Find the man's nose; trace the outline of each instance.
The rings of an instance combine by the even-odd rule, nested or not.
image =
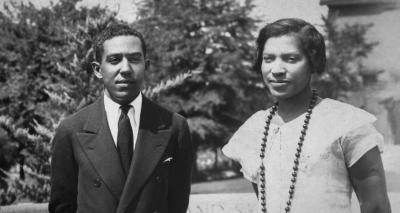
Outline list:
[[[127,72],[131,72],[133,71],[131,66],[127,58],[125,57],[124,56],[121,62],[121,67],[120,72],[127,73]]]

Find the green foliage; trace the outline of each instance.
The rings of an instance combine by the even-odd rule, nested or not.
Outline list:
[[[10,187],[1,187],[13,199],[28,199],[34,201],[42,202],[48,200],[49,186],[48,176],[50,172],[49,164],[51,149],[50,140],[59,121],[66,115],[91,102],[101,90],[99,83],[93,79],[87,62],[91,55],[91,42],[94,35],[109,23],[115,21],[114,15],[106,10],[97,7],[76,9],[77,0],[62,0],[48,8],[37,9],[32,3],[27,5],[11,3],[6,5],[6,14],[1,13],[0,20],[1,25],[0,36],[3,38],[0,43],[0,104],[0,125],[6,132],[6,144],[13,144],[12,153],[5,153],[8,149],[0,149],[1,155],[12,155],[11,160],[2,160],[2,168],[7,170],[17,163],[21,166],[14,168],[20,174],[18,178],[8,175],[3,175],[2,180],[15,178]],[[6,199],[5,203],[15,201],[12,199]]]
[[[260,76],[251,69],[254,52],[254,38],[253,33],[256,29],[256,21],[248,15],[253,7],[251,1],[245,1],[241,6],[236,0],[220,0],[216,1],[194,0],[174,0],[170,1],[141,1],[139,5],[138,20],[134,25],[143,32],[147,41],[152,65],[147,75],[149,84],[152,85],[169,76],[187,72],[189,70],[196,70],[198,74],[181,85],[170,90],[159,97],[158,101],[169,108],[182,114],[188,118],[197,145],[204,144],[219,146],[223,144],[234,129],[248,116],[254,111],[263,107],[267,99],[265,92],[256,87],[256,83],[261,82]]]
[[[326,37],[327,41],[327,63],[325,73],[315,78],[313,83],[318,88],[320,95],[336,99],[345,98],[347,92],[361,89],[365,86],[364,77],[365,72],[367,71],[363,65],[363,61],[377,44],[376,42],[368,42],[365,37],[368,30],[373,25],[369,24],[347,24],[340,28],[337,26],[335,15],[328,18],[322,17],[325,24]]]

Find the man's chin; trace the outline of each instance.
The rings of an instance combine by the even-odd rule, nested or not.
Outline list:
[[[133,92],[135,91],[131,90],[129,91],[119,91],[112,95],[114,97],[111,97],[112,100],[120,104],[124,104],[132,102],[137,96],[138,95],[140,91]]]

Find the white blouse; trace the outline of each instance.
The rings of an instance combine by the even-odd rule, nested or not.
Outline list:
[[[291,208],[291,212],[296,213],[322,212],[335,213],[351,213],[351,195],[353,190],[349,178],[348,169],[368,151],[376,146],[382,147],[383,137],[372,124],[377,119],[365,111],[347,104],[330,99],[323,99],[313,110],[301,154],[296,186]],[[280,125],[277,116],[272,119],[267,140],[264,162],[266,169],[266,192],[267,212],[277,213],[284,212],[288,198],[291,175],[293,168],[296,150],[305,117],[305,113],[291,121]],[[258,183],[261,158],[259,157],[266,119],[269,114],[269,110],[259,111],[254,114],[237,130],[228,143],[222,150],[226,156],[239,162],[243,166],[241,170],[245,178],[254,183]],[[261,209],[259,204],[257,208]]]

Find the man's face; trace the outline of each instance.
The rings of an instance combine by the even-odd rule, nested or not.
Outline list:
[[[102,79],[105,87],[105,94],[114,101],[120,104],[127,104],[134,100],[141,90],[144,79],[144,72],[147,67],[147,62],[143,53],[140,38],[130,35],[125,36],[117,36],[105,41],[103,45],[103,52],[101,60],[101,63],[95,66],[95,74],[98,78]]]

